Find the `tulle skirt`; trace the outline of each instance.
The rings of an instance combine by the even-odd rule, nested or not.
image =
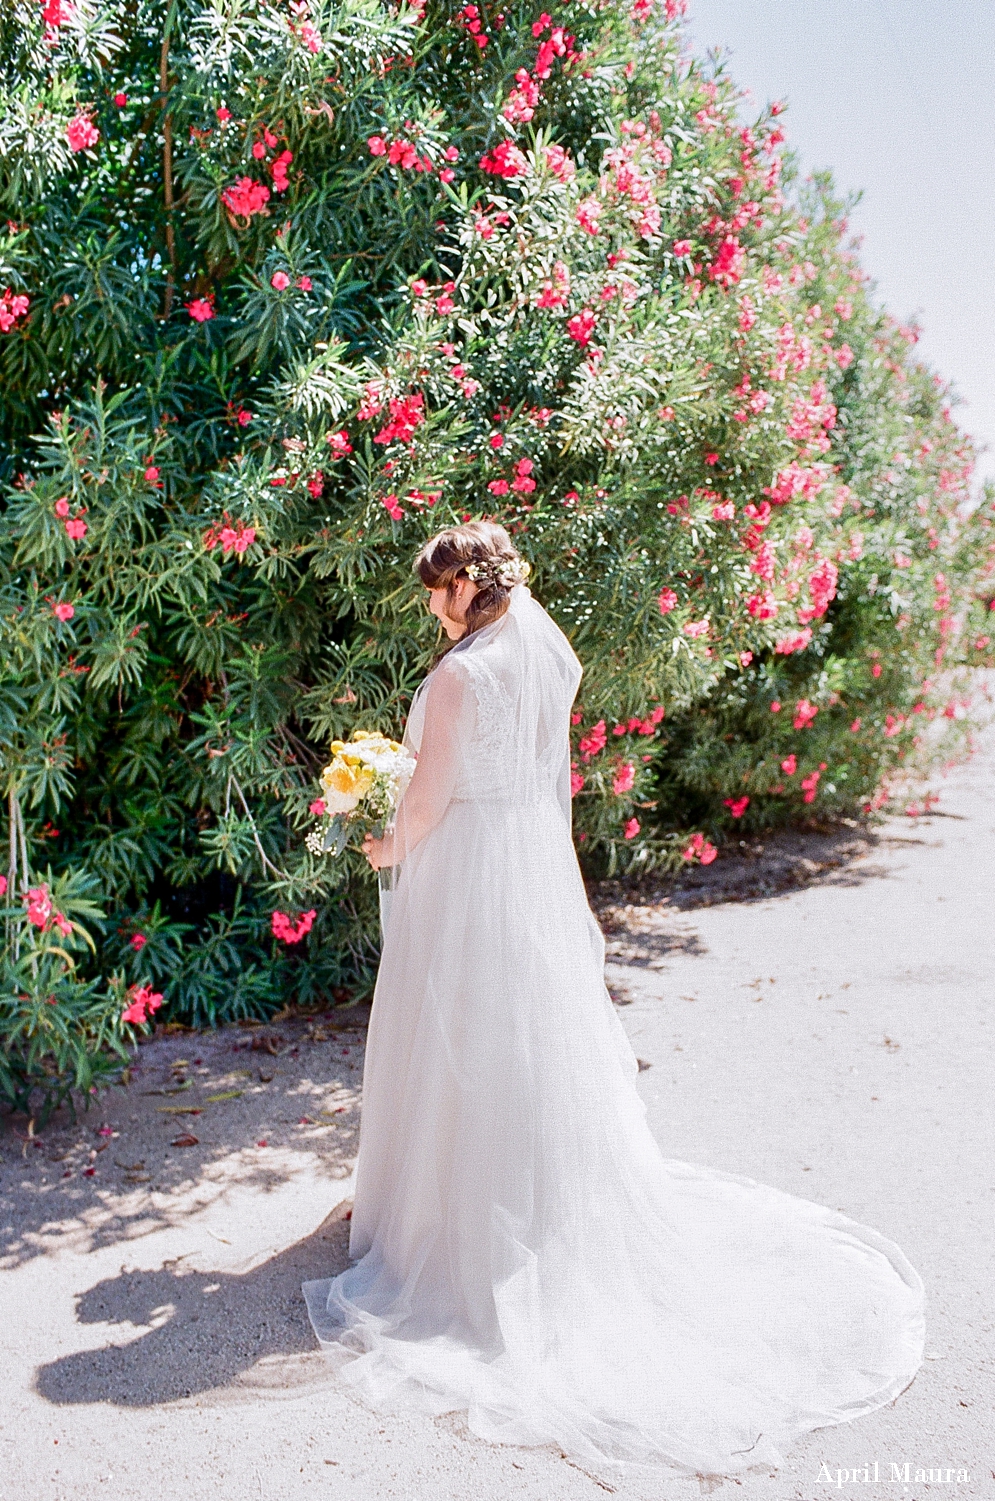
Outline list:
[[[357,1396],[381,1411],[466,1409],[469,1429],[492,1442],[557,1445],[580,1464],[617,1476],[666,1472],[731,1475],[759,1464],[777,1466],[794,1439],[818,1427],[843,1423],[890,1402],[911,1382],[923,1359],[923,1282],[895,1243],[844,1215],[741,1176],[662,1157],[635,1086],[637,1063],[603,982],[604,942],[590,911],[563,813],[553,801],[527,805],[457,802],[405,863],[393,895],[369,1032],[350,1249],[354,1264],[339,1276],[303,1285],[314,1331]]]

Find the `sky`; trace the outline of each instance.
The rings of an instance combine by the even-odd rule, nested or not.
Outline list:
[[[781,121],[803,173],[828,166],[842,191],[863,190],[862,200],[849,219],[854,232],[863,236],[860,261],[877,285],[875,296],[902,322],[914,316],[923,329],[917,353],[965,399],[952,413],[959,425],[992,451],[979,456],[977,475],[995,480],[995,90],[995,2],[989,0],[756,0],[691,0],[689,28],[697,55],[716,47],[728,52],[730,77],[753,96],[743,102],[743,113],[780,98],[789,106]]]

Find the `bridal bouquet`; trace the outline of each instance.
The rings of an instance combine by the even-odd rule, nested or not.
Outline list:
[[[331,747],[333,758],[320,775],[321,796],[310,808],[319,815],[319,821],[306,838],[306,846],[316,855],[330,853],[335,857],[342,852],[353,829],[357,827],[381,837],[407,786],[415,768],[415,758],[405,747],[375,731],[355,730],[349,742],[333,741]]]

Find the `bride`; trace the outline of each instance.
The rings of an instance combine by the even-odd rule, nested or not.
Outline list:
[[[924,1285],[899,1248],[879,1233],[823,1206],[733,1174],[665,1158],[650,1132],[636,1087],[637,1063],[603,982],[604,944],[588,904],[570,834],[569,715],[582,670],[569,642],[523,583],[528,570],[500,525],[476,522],[443,531],[425,545],[414,564],[452,646],[415,693],[404,738],[419,758],[392,832],[363,846],[373,867],[393,867],[393,885],[369,1033],[348,1270],[303,1286],[314,1331],[355,1393],[380,1410],[467,1411],[470,1430],[493,1442],[555,1445],[576,1461],[620,1478],[669,1473],[731,1475],[756,1465],[777,1466],[798,1436],[878,1409],[906,1389],[922,1362]]]

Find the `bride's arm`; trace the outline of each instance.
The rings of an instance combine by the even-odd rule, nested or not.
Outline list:
[[[368,836],[363,848],[374,868],[401,862],[441,819],[449,804],[459,777],[464,752],[476,714],[475,698],[466,673],[460,666],[457,659],[440,663],[427,685],[424,726],[415,770],[395,816],[393,833],[378,841]]]

